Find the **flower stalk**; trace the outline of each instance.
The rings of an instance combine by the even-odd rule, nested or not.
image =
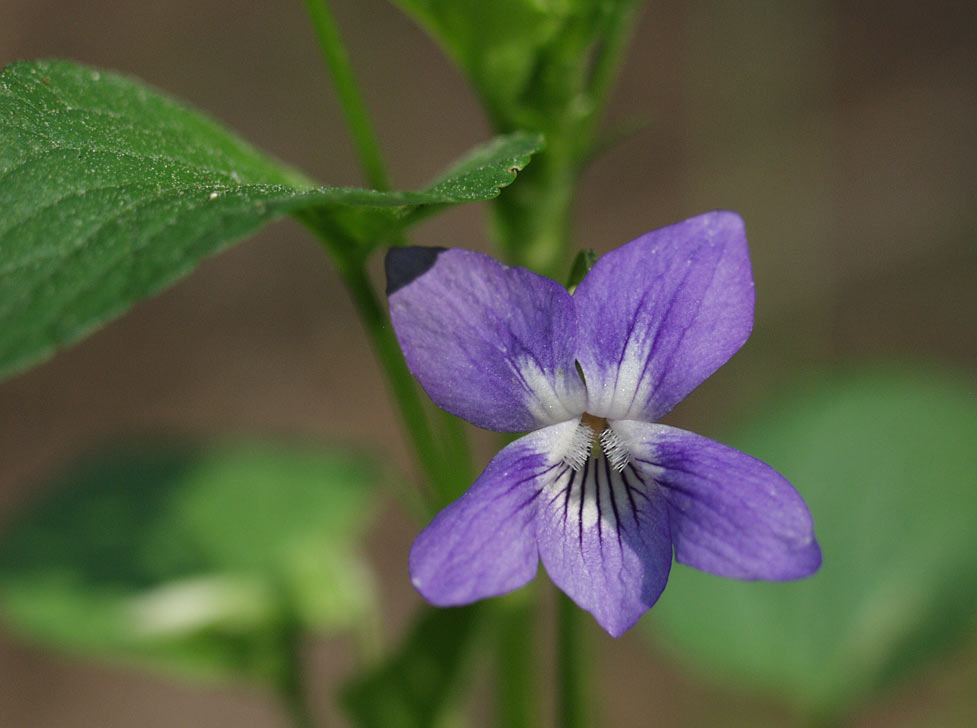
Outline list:
[[[332,79],[364,172],[369,185],[378,190],[389,190],[390,184],[378,142],[362,96],[357,85],[348,54],[341,40],[337,25],[327,0],[306,0],[305,4],[311,21],[328,71]]]
[[[389,387],[419,467],[428,480],[435,494],[433,506],[449,502],[456,496],[459,485],[458,479],[467,477],[469,467],[462,459],[467,457],[467,447],[457,444],[464,436],[456,420],[446,413],[440,413],[438,421],[443,427],[447,425],[447,433],[444,437],[432,427],[428,414],[429,408],[422,399],[414,379],[408,370],[392,328],[378,296],[367,274],[363,257],[346,252],[356,248],[351,240],[345,245],[338,245],[333,236],[313,227],[313,229],[332,259],[353,301]]]
[[[536,590],[531,587],[502,598],[498,602],[497,616],[496,683],[498,712],[497,723],[500,728],[533,728],[539,724],[537,699],[538,691],[537,671],[534,658],[536,605],[535,598]]]
[[[415,382],[406,367],[384,309],[366,272],[366,256],[359,253],[357,241],[336,239],[337,231],[321,229],[312,215],[303,220],[321,241],[335,264],[354,302],[390,388],[419,466],[434,490],[436,507],[444,506],[459,495],[470,474],[470,458],[466,434],[459,420],[446,412],[437,411],[435,427],[430,424],[427,404],[420,397]],[[306,6],[328,71],[332,80],[366,179],[374,189],[387,190],[390,184],[378,141],[328,0],[306,0]]]
[[[558,724],[564,728],[587,728],[594,724],[589,719],[591,692],[588,677],[589,653],[586,633],[589,626],[585,621],[584,614],[563,592],[557,592],[557,663],[558,703],[557,708]]]

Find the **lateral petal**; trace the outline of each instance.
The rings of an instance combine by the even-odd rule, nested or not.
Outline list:
[[[821,565],[821,551],[815,537],[811,515],[801,496],[786,479],[770,466],[744,453],[699,435],[663,425],[638,422],[615,422],[611,425],[629,448],[635,468],[658,484],[667,502],[676,560],[706,572],[741,579],[787,580],[809,576]]]
[[[616,638],[624,633],[657,601],[666,584],[672,560],[672,552],[666,503],[657,493],[647,488],[638,473],[629,467],[620,472],[613,469],[606,458],[589,459],[579,471],[565,468],[540,497],[537,525],[537,538],[540,556],[551,580],[582,608],[590,612],[607,632]]]
[[[514,441],[497,454],[476,481],[462,497],[441,511],[416,539],[410,552],[409,565],[412,583],[428,601],[441,606],[461,605],[514,590],[529,582],[536,574],[538,562],[535,527],[538,496],[543,488],[565,466],[562,461],[577,425],[575,420],[534,431]]]
[[[409,368],[431,398],[444,409],[486,429],[518,433],[572,419],[583,413],[586,394],[574,363],[576,320],[573,301],[562,285],[522,268],[505,266],[486,255],[470,250],[414,247],[392,248],[386,258],[390,315]]]
[[[734,354],[747,339],[753,324],[754,291],[743,221],[733,212],[710,212],[647,234],[601,257],[573,293],[578,317],[577,356],[588,387],[588,413],[609,419],[655,421],[665,414]]]

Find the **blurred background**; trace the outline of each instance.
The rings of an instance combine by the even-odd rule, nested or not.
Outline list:
[[[640,130],[596,160],[583,178],[575,211],[575,243],[604,252],[652,229],[716,207],[738,210],[747,222],[758,297],[756,330],[743,351],[669,416],[670,422],[717,438],[797,379],[843,363],[886,360],[927,362],[974,379],[977,351],[977,11],[970,2],[731,2],[647,2],[609,109],[606,127],[641,122]],[[282,222],[204,264],[193,275],[50,361],[0,384],[0,530],[58,469],[91,449],[134,434],[178,435],[206,441],[235,435],[354,446],[409,474],[412,467],[378,370],[344,289],[311,237],[293,222]],[[259,146],[329,185],[363,184],[301,3],[183,0],[167,2],[0,0],[0,63],[29,58],[62,57],[131,74],[210,113]],[[335,0],[334,6],[397,187],[417,187],[491,131],[465,81],[429,38],[393,6],[380,0]],[[34,647],[0,624],[0,726],[86,727],[197,725],[285,726],[275,704],[244,686],[209,688]],[[616,642],[594,631],[595,676],[600,680],[600,712],[607,726],[671,725],[796,725],[788,708],[755,692],[719,687],[633,630]],[[857,711],[858,726],[976,725],[977,638],[971,633]],[[385,635],[394,641],[419,601],[406,576],[406,555],[417,526],[388,498],[370,532],[367,551],[380,576]],[[418,243],[488,249],[485,208],[468,204],[426,223],[411,236]],[[338,723],[329,693],[352,664],[348,644],[330,639],[309,645],[310,676],[320,686],[317,709]],[[477,464],[487,463],[495,441],[481,438]]]

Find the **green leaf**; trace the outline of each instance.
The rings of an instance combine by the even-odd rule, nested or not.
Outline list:
[[[395,4],[409,14],[441,44],[445,51],[470,77],[477,88],[500,104],[518,98],[530,82],[533,69],[540,48],[550,41],[560,28],[561,14],[556,4],[545,4],[530,0],[498,0],[494,2],[480,2],[476,0],[394,0]]]
[[[355,546],[371,510],[372,472],[348,458],[312,451],[264,446],[238,447],[207,451],[134,449],[92,459],[76,468],[47,491],[43,499],[12,522],[0,542],[0,607],[9,627],[43,643],[81,653],[133,660],[196,676],[276,681],[285,659],[282,629],[298,627],[328,633],[356,628],[372,614],[374,595],[371,573]]]
[[[483,603],[463,607],[437,609],[425,606],[417,616],[404,642],[395,654],[365,674],[355,679],[344,688],[341,694],[341,702],[354,724],[360,728],[430,728],[438,725],[457,687],[463,662],[484,610]]]
[[[454,61],[471,79],[500,128],[507,128],[530,113],[535,121],[532,128],[547,129],[546,111],[561,114],[585,84],[590,50],[615,17],[627,12],[635,4],[634,0],[570,0],[563,2],[540,2],[536,0],[392,0],[435,38]]]
[[[514,134],[480,149],[429,188],[415,193],[320,187],[304,175],[267,157],[210,119],[137,82],[118,75],[60,61],[15,63],[0,71],[0,374],[23,368],[82,335],[192,270],[204,258],[289,212],[336,235],[337,245],[359,245],[362,252],[395,236],[402,227],[419,219],[424,209],[495,197],[543,143],[538,135]]]
[[[809,503],[825,559],[821,571],[809,579],[792,583],[748,583],[724,580],[676,565],[664,597],[645,623],[685,659],[718,679],[741,682],[784,695],[806,712],[835,717],[869,694],[891,684],[958,639],[977,614],[977,487],[977,392],[971,382],[959,380],[941,371],[880,368],[830,377],[787,398],[731,438],[731,444],[774,465],[792,481]]]
[[[424,204],[440,204],[482,200],[498,196],[499,190],[513,182],[517,172],[523,169],[533,155],[544,148],[544,139],[540,134],[516,133],[497,138],[477,148],[453,165],[435,180],[424,194],[434,200],[441,199],[443,203],[429,202]]]

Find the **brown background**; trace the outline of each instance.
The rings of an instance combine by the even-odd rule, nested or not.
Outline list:
[[[798,371],[856,358],[916,357],[973,368],[977,358],[977,17],[972,2],[719,2],[670,0],[647,5],[609,114],[611,122],[646,117],[648,127],[598,160],[583,179],[575,213],[577,241],[607,251],[650,229],[714,208],[736,208],[747,220],[759,299],[756,331],[744,351],[680,407],[673,421],[712,434]],[[208,262],[186,280],[45,364],[0,385],[0,524],[58,466],[91,447],[130,433],[176,433],[211,438],[238,433],[374,447],[379,458],[410,467],[377,369],[338,279],[309,236],[288,221]],[[0,0],[0,62],[55,55],[128,72],[215,115],[264,148],[332,185],[362,183],[300,2]],[[475,97],[433,44],[394,8],[381,0],[336,0],[335,6],[397,185],[420,185],[466,148],[490,135]],[[213,690],[34,649],[0,627],[0,726],[87,727],[201,725],[283,726],[274,704],[242,687]],[[776,704],[709,688],[648,649],[636,633],[614,642],[594,630],[596,672],[602,684],[601,711],[609,727],[792,724]],[[977,657],[971,644],[865,710],[858,725],[973,725],[977,720],[968,693],[977,681]],[[391,503],[371,537],[370,552],[382,575],[389,636],[395,639],[417,599],[406,580],[405,555],[415,528]],[[414,237],[418,242],[485,248],[484,209],[467,205],[423,226]],[[322,687],[317,707],[330,715],[329,689],[351,664],[345,644],[310,644],[311,678]]]

